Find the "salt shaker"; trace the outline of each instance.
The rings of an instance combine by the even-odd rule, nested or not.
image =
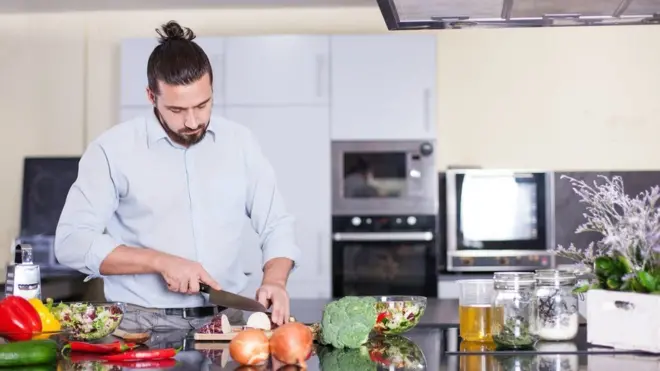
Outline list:
[[[578,300],[577,296],[573,291],[577,280],[575,274],[571,272],[558,270],[537,270],[535,275],[536,283],[536,300],[535,309],[536,313],[535,317],[537,322],[535,327],[536,332],[540,339],[547,341],[565,341],[572,340],[577,334],[579,326]]]
[[[11,295],[20,296],[28,300],[34,298],[41,299],[41,283],[40,266],[33,263],[33,259],[32,246],[27,244],[20,244],[15,247],[14,253],[15,257],[13,263],[7,267],[7,273],[5,287],[5,295]]]

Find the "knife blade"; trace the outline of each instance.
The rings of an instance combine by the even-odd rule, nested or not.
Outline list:
[[[262,304],[255,300],[246,297],[222,290],[215,290],[205,284],[200,284],[200,291],[209,294],[209,300],[212,304],[223,307],[253,312],[262,312],[267,313],[267,309]]]

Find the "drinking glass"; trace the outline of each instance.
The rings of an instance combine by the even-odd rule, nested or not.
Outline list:
[[[493,295],[494,291],[492,279],[473,279],[469,280],[461,280],[457,281],[459,288],[459,326],[460,336],[464,341],[475,342],[492,342],[492,337],[491,324],[493,320],[497,315],[493,309],[492,304]]]

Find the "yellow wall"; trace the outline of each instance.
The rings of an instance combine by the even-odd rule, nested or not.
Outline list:
[[[438,32],[439,84],[438,160],[440,168],[451,164],[568,169],[660,168],[660,150],[656,149],[657,114],[660,108],[660,27],[629,27],[448,31]],[[352,8],[348,9],[272,9],[189,11],[69,13],[46,15],[0,15],[0,77],[4,87],[0,90],[5,148],[0,164],[5,179],[0,188],[0,246],[18,231],[22,158],[26,155],[55,155],[80,154],[86,142],[117,122],[119,79],[119,42],[124,37],[154,37],[154,28],[167,20],[176,19],[202,36],[233,34],[298,33],[346,33],[387,32],[377,8]]]

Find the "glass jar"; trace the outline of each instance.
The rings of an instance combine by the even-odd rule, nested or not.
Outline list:
[[[589,285],[592,286],[598,284],[598,280],[596,275],[593,272],[591,268],[585,265],[578,265],[573,271],[576,276],[576,288]],[[577,293],[578,305],[578,313],[582,316],[586,318],[587,314],[587,309],[586,292],[582,291],[584,292]]]
[[[535,328],[537,334],[542,340],[551,341],[563,341],[572,340],[577,334],[579,328],[578,297],[573,291],[576,285],[577,280],[575,274],[567,271],[553,270],[538,270],[535,275],[536,283],[536,302],[535,306],[536,312],[535,316],[537,321]]]
[[[522,272],[499,272],[494,274],[494,287],[493,312],[491,328],[494,343],[501,349],[532,349],[538,340],[533,326],[537,323],[534,318],[534,292],[535,282],[534,273]]]

